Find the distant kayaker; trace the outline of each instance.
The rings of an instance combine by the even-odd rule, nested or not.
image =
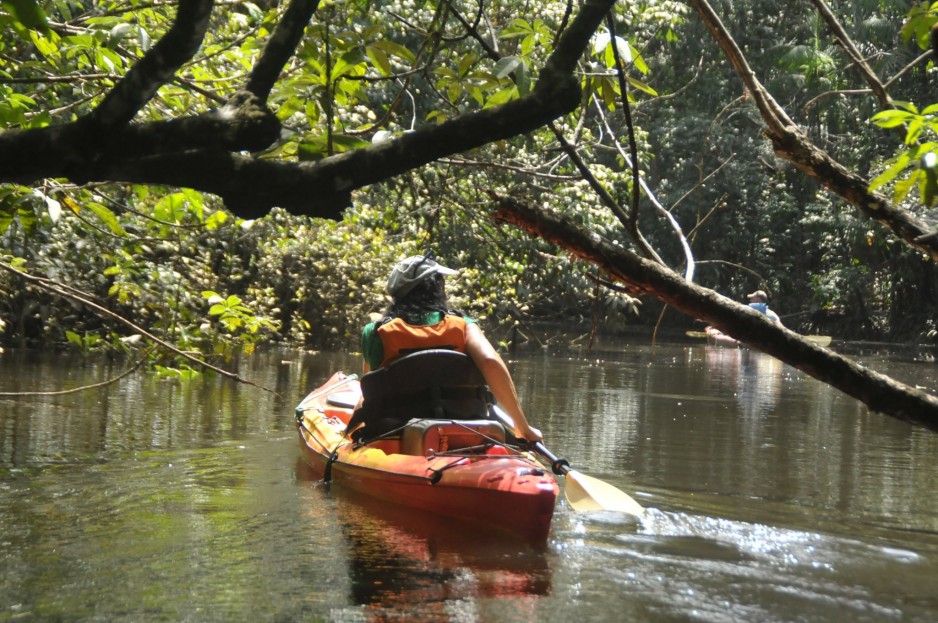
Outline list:
[[[764,290],[758,290],[747,295],[749,302],[749,307],[755,309],[766,316],[771,320],[781,325],[782,324],[780,318],[777,313],[772,310],[768,307],[768,296]]]
[[[436,348],[445,348],[468,354],[481,372],[496,401],[511,417],[515,425],[514,436],[532,441],[542,441],[541,432],[529,424],[522,410],[513,381],[506,365],[474,320],[448,308],[445,291],[445,276],[458,273],[438,263],[434,254],[430,253],[408,257],[397,264],[390,275],[387,286],[392,302],[383,319],[366,325],[363,330],[361,339],[365,373],[387,365],[402,355],[421,350]]]

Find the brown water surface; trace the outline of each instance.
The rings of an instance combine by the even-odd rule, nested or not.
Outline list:
[[[359,370],[359,360],[339,354],[266,353],[245,362],[240,373],[281,393],[284,398],[224,380],[168,381],[140,372],[94,391],[45,397],[0,396],[0,620],[127,621],[577,621],[927,621],[938,611],[938,435],[876,414],[840,393],[758,352],[694,345],[605,344],[599,353],[521,355],[511,366],[528,413],[555,452],[566,456],[575,467],[633,494],[649,511],[638,525],[612,513],[577,514],[560,502],[549,541],[541,548],[508,541],[433,517],[389,508],[321,486],[301,464],[291,408],[335,369]],[[104,381],[120,373],[122,364],[49,354],[8,352],[0,355],[0,392],[59,390]],[[936,365],[870,351],[859,357],[876,369],[936,391]]]

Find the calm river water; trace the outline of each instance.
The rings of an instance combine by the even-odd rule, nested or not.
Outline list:
[[[632,343],[587,353],[521,355],[511,365],[530,419],[543,430],[549,446],[579,469],[631,493],[650,510],[639,525],[608,513],[577,514],[560,501],[549,540],[542,548],[499,539],[417,513],[400,513],[322,486],[302,468],[291,408],[335,369],[359,370],[358,358],[338,354],[267,353],[245,362],[240,373],[284,396],[221,380],[178,383],[138,372],[94,391],[43,397],[0,396],[0,621],[451,621],[456,622],[763,621],[928,621],[938,616],[938,435],[867,411],[859,403],[761,353],[694,344],[652,345]],[[8,352],[0,356],[0,392],[61,390],[104,381],[122,372],[121,365],[46,354]],[[869,353],[859,359],[902,380],[938,391],[937,365]]]

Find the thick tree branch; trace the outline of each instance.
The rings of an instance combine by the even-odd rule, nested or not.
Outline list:
[[[866,62],[850,37],[824,0],[811,0],[841,46],[867,82],[883,108],[892,108],[892,101],[882,82]]]
[[[0,133],[0,181],[28,184],[43,178],[67,178],[77,183],[92,181],[135,181],[110,176],[113,169],[129,168],[139,170],[138,179],[146,183],[146,169],[162,158],[169,160],[200,150],[223,151],[260,150],[268,146],[279,136],[280,122],[250,94],[240,91],[221,109],[196,116],[164,122],[141,124],[129,124],[104,131],[89,124],[79,123],[28,130],[11,130]],[[176,185],[170,180],[162,180],[165,184]]]
[[[938,398],[897,382],[886,376],[866,368],[832,351],[819,347],[746,306],[685,280],[671,270],[601,239],[595,234],[576,227],[564,219],[545,210],[537,209],[506,197],[497,197],[496,219],[514,224],[598,266],[614,279],[624,284],[633,292],[649,294],[669,306],[708,323],[861,401],[872,410],[917,425],[938,431]]]
[[[263,53],[254,68],[245,89],[265,102],[269,94],[279,77],[281,72],[295,52],[303,36],[305,29],[319,5],[319,0],[293,0],[290,4],[266,45]]]
[[[294,163],[259,159],[223,151],[210,152],[198,151],[166,157],[151,157],[143,167],[140,162],[113,162],[108,170],[108,179],[145,183],[170,184],[195,188],[220,195],[230,210],[245,219],[264,215],[273,206],[279,206],[297,213],[336,219],[347,205],[353,190],[387,179],[449,155],[462,152],[539,128],[558,116],[574,110],[579,102],[579,87],[573,76],[560,76],[547,81],[530,95],[500,107],[461,116],[437,126],[424,126],[393,140],[310,163]]]
[[[277,122],[263,107],[259,97],[287,43],[273,45],[264,71],[258,71],[248,84],[255,92],[253,98],[243,96],[228,108],[208,114],[164,123],[125,126],[103,136],[90,134],[74,124],[45,129],[10,131],[0,134],[0,180],[27,184],[46,177],[65,177],[77,182],[110,181],[187,187],[220,195],[232,211],[245,218],[259,217],[276,205],[298,213],[334,218],[340,215],[353,190],[387,179],[446,156],[481,147],[491,142],[531,132],[580,105],[580,86],[572,71],[614,0],[587,0],[569,25],[530,95],[498,107],[464,115],[439,125],[427,126],[387,142],[312,163],[260,160],[240,152],[264,149],[276,139]],[[299,16],[286,31],[296,36]],[[310,7],[301,1],[295,7]]]
[[[887,198],[868,190],[868,181],[860,176],[851,172],[824,151],[812,143],[805,132],[798,127],[758,80],[735,41],[706,0],[690,0],[691,5],[705,24],[748,89],[767,127],[768,138],[772,141],[776,154],[790,161],[798,168],[853,205],[865,215],[883,224],[909,245],[923,252],[934,261],[938,261],[938,236],[931,236],[931,229],[913,214],[894,205]]]
[[[86,121],[94,126],[111,128],[129,123],[136,114],[156,93],[158,89],[169,81],[183,64],[194,56],[201,44],[208,26],[214,0],[180,0],[175,21],[165,36],[138,62],[130,69],[124,77],[107,95]]]

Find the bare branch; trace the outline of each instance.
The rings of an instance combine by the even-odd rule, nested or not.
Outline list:
[[[292,0],[267,43],[261,56],[254,68],[244,90],[256,95],[261,101],[266,102],[268,95],[278,79],[282,70],[293,56],[303,36],[305,29],[319,5],[319,0]]]
[[[150,101],[160,87],[172,79],[178,69],[198,51],[208,26],[214,0],[180,0],[176,18],[171,28],[147,54],[130,69],[124,77],[107,95],[88,120],[92,125],[110,128],[127,124],[146,103]]]
[[[831,10],[825,0],[811,0],[841,46],[861,73],[873,92],[879,100],[880,104],[883,108],[892,108],[892,101],[883,83],[866,62],[850,37]]]
[[[663,303],[730,333],[734,337],[785,362],[863,402],[872,410],[917,425],[938,431],[938,398],[864,367],[832,351],[819,347],[790,330],[767,319],[763,314],[684,279],[669,269],[601,239],[594,233],[575,227],[568,221],[543,209],[534,208],[507,197],[496,197],[496,219],[514,224],[598,266],[611,277],[637,292],[652,295]]]
[[[824,151],[812,143],[805,132],[794,123],[758,80],[735,41],[706,0],[690,0],[691,5],[708,28],[749,91],[767,126],[767,133],[778,155],[788,160],[805,173],[821,182],[828,188],[856,207],[865,215],[883,224],[909,245],[925,253],[934,261],[938,261],[938,236],[930,237],[931,229],[920,219],[908,211],[894,205],[882,195],[870,192],[868,180],[850,171]]]
[[[146,351],[134,364],[117,376],[99,383],[91,384],[66,390],[48,391],[12,392],[0,392],[0,397],[19,397],[42,396],[59,396],[77,393],[106,386],[114,383],[126,377],[135,371],[148,359],[149,351]]]

